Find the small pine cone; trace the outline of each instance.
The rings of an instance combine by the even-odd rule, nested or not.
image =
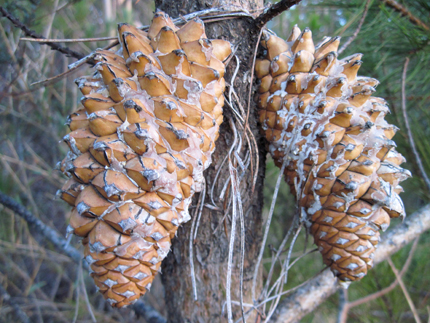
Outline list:
[[[327,37],[314,47],[311,31],[307,28],[301,32],[296,25],[286,41],[268,31],[264,32],[261,44],[265,49],[262,59],[256,61],[256,74],[260,82],[257,98],[261,128],[270,143],[270,152],[277,166],[281,167],[285,163],[285,178],[296,197],[298,204],[309,220],[310,230],[326,264],[343,283],[361,279],[373,265],[374,252],[380,237],[379,230],[384,230],[389,226],[390,218],[405,217],[404,206],[398,194],[403,190],[398,184],[410,176],[410,172],[398,166],[406,160],[395,149],[395,143],[391,140],[398,128],[387,123],[384,119],[389,110],[383,99],[372,96],[379,81],[368,77],[356,76],[361,64],[361,53],[338,60],[337,53],[340,37]]]
[[[59,167],[70,178],[57,195],[73,206],[68,232],[83,238],[85,257],[91,268],[91,275],[99,290],[112,306],[121,307],[131,304],[147,291],[167,254],[179,225],[190,219],[188,208],[194,193],[201,191],[204,170],[209,166],[222,119],[225,66],[223,62],[231,52],[228,41],[207,39],[203,22],[198,17],[178,29],[165,13],[157,12],[147,33],[127,24],[120,24],[118,30],[122,53],[100,50],[95,51],[96,70],[93,75],[77,79],[77,84],[84,95],[82,102],[83,108],[69,115],[68,122],[71,132],[63,138],[71,149]]]

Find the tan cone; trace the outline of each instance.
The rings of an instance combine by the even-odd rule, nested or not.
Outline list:
[[[384,230],[389,226],[390,218],[405,216],[404,206],[398,194],[403,190],[398,184],[410,176],[410,172],[398,166],[406,160],[395,149],[395,143],[391,140],[398,128],[387,123],[384,119],[389,110],[384,100],[372,96],[379,81],[371,78],[356,76],[361,63],[361,53],[340,60],[336,57],[340,38],[327,37],[315,47],[312,38],[311,31],[307,28],[301,32],[296,25],[286,42],[269,31],[264,32],[261,44],[265,49],[264,58],[257,60],[255,70],[260,83],[257,98],[261,127],[270,143],[270,152],[279,168],[285,163],[285,178],[297,198],[299,205],[309,224],[312,234],[325,262],[342,283],[361,279],[373,265],[374,252],[379,240],[379,230]]]
[[[72,132],[64,138],[71,150],[59,166],[70,178],[57,195],[73,206],[68,232],[83,237],[86,259],[90,265],[92,277],[99,290],[112,306],[121,307],[131,304],[147,291],[169,250],[178,226],[190,219],[188,208],[194,193],[201,191],[204,171],[210,164],[222,117],[224,82],[224,61],[231,52],[229,43],[222,40],[207,40],[202,20],[194,19],[178,29],[165,13],[157,12],[147,33],[127,24],[120,24],[118,30],[123,53],[100,50],[96,51],[95,59],[98,63],[92,76],[79,78],[76,82],[84,96],[82,100],[83,108],[71,114],[67,122]]]

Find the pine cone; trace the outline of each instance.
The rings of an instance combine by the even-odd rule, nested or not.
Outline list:
[[[83,238],[86,259],[91,266],[91,275],[99,290],[112,306],[121,307],[131,304],[147,291],[167,254],[179,225],[190,219],[188,208],[194,193],[201,191],[204,171],[210,164],[222,118],[225,67],[223,61],[232,52],[227,41],[207,39],[203,22],[198,17],[178,29],[165,13],[156,12],[148,33],[126,24],[119,24],[118,33],[122,48],[119,53],[97,49],[95,54],[96,70],[93,75],[77,79],[77,83],[84,96],[81,101],[83,108],[70,115],[68,121],[71,132],[64,139],[71,149],[61,164],[61,170],[70,177],[58,195],[73,207],[68,233],[73,233]]]
[[[257,97],[261,127],[270,143],[270,152],[277,166],[281,167],[285,161],[285,178],[296,197],[301,211],[310,226],[310,231],[323,257],[324,262],[343,283],[361,279],[373,265],[374,252],[380,238],[379,230],[389,227],[390,218],[405,217],[404,206],[398,194],[403,190],[398,184],[410,176],[410,172],[398,166],[406,160],[395,150],[396,144],[391,140],[397,130],[395,126],[387,123],[384,119],[389,110],[384,99],[371,96],[379,82],[373,78],[356,76],[361,64],[361,53],[338,60],[337,53],[340,37],[327,37],[314,47],[311,31],[307,28],[302,33],[296,25],[286,42],[269,31],[264,32],[261,44],[265,49],[262,59],[256,61],[256,74],[260,82]]]

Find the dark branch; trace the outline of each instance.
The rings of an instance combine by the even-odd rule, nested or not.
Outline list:
[[[12,301],[11,297],[0,283],[0,295],[2,302],[10,306],[12,309],[15,319],[18,319],[18,322],[26,323],[30,323],[30,321],[28,317],[24,311],[14,302]]]
[[[32,38],[39,39],[44,39],[46,38],[30,29],[23,23],[18,19],[11,14],[4,8],[0,5],[0,13],[5,17],[12,22],[15,27],[19,28],[28,36]],[[61,46],[55,43],[49,42],[40,42],[40,44],[44,44],[48,45],[52,49],[61,52],[67,56],[72,57],[78,59],[82,59],[85,55],[81,54],[66,47]],[[87,63],[94,65],[94,61]]]
[[[78,250],[68,244],[66,239],[65,239],[53,229],[34,216],[34,215],[23,206],[12,198],[1,192],[0,193],[0,203],[14,212],[25,220],[29,225],[31,232],[40,234],[52,243],[60,250],[74,260],[77,264],[81,263],[83,256]],[[132,307],[135,312],[140,316],[144,318],[147,323],[166,323],[166,319],[155,309],[142,301],[138,301]],[[82,263],[88,271],[88,266],[86,262],[82,262]]]
[[[330,296],[337,291],[340,286],[337,284],[336,279],[328,268],[320,274],[310,280],[300,288],[290,294],[279,306],[272,321],[286,323],[299,321],[302,317],[311,312],[316,308]],[[380,263],[412,241],[423,232],[430,230],[430,203],[410,216],[406,218],[404,222],[383,235],[380,243],[375,253],[374,264]]]
[[[354,33],[342,47],[338,50],[338,54],[341,54],[355,39],[358,35],[361,29],[365,19],[366,18],[370,3],[370,0],[367,0],[363,13],[358,26]]]
[[[149,323],[166,323],[166,319],[155,309],[151,306],[146,303],[142,302],[144,301],[139,300],[132,307],[136,314],[144,318],[145,321]]]
[[[392,283],[387,287],[374,293],[368,295],[364,297],[353,301],[346,304],[346,312],[352,308],[372,301],[388,293],[394,289],[399,284],[399,280],[395,279],[393,283]],[[414,242],[409,252],[408,258],[404,264],[402,269],[400,273],[400,277],[403,277],[406,272],[410,266],[414,254],[418,245],[419,236],[417,237]],[[340,323],[346,322],[347,318],[345,314],[345,321]]]
[[[71,258],[77,263],[81,261],[83,257],[81,253],[76,249],[69,245],[68,246],[67,240],[63,238],[60,234],[37,218],[29,211],[23,206],[13,199],[0,191],[0,204],[2,204],[6,207],[10,209],[25,220],[29,225],[31,231],[40,234],[45,238],[55,245],[55,247],[63,252]]]
[[[255,23],[258,28],[262,28],[265,24],[274,18],[290,8],[295,5],[301,2],[301,0],[282,0],[274,4],[264,11],[261,15],[256,18]]]
[[[429,30],[430,28],[430,27],[423,22],[417,17],[412,14],[407,8],[396,1],[394,0],[382,0],[386,5],[397,11],[401,13],[401,15],[407,17],[412,23],[425,29],[425,30]]]

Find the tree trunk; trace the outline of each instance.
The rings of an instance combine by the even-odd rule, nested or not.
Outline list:
[[[226,286],[228,255],[228,245],[231,234],[231,222],[227,216],[223,224],[224,213],[204,208],[194,245],[194,262],[197,291],[197,301],[194,300],[191,275],[189,243],[192,220],[180,228],[173,242],[172,251],[162,265],[162,276],[169,322],[226,322]],[[253,196],[251,196],[252,179],[250,170],[241,182],[241,188],[246,230],[244,272],[244,302],[252,303],[251,289],[255,263],[261,243],[262,229],[262,217],[263,185],[266,153],[263,141],[258,131],[255,104],[251,101],[249,119],[249,123],[258,144],[260,157],[259,175]],[[234,83],[234,87],[243,107],[247,108],[250,86],[250,72],[259,31],[251,18],[236,18],[213,23],[206,23],[206,33],[210,39],[221,38],[229,41],[238,48],[236,54],[240,61],[240,68]],[[251,10],[263,7],[263,0],[235,1],[191,0],[185,1],[155,0],[156,7],[175,17],[197,11],[214,7],[222,9],[236,10],[240,8]],[[233,117],[230,107],[224,106],[224,121],[220,130],[220,136],[216,143],[216,150],[213,156],[213,164],[205,173],[207,186],[206,201],[209,200],[209,192],[217,172],[233,141],[233,135],[228,121]],[[232,280],[232,300],[239,301],[239,276],[240,232],[236,231]],[[219,196],[224,185],[229,177],[228,165],[224,165],[214,191],[214,196]],[[225,78],[228,85],[237,64],[234,57],[228,66]],[[240,307],[232,304],[234,317],[239,317]],[[244,143],[243,156],[249,148]],[[213,232],[219,226],[218,231]]]

